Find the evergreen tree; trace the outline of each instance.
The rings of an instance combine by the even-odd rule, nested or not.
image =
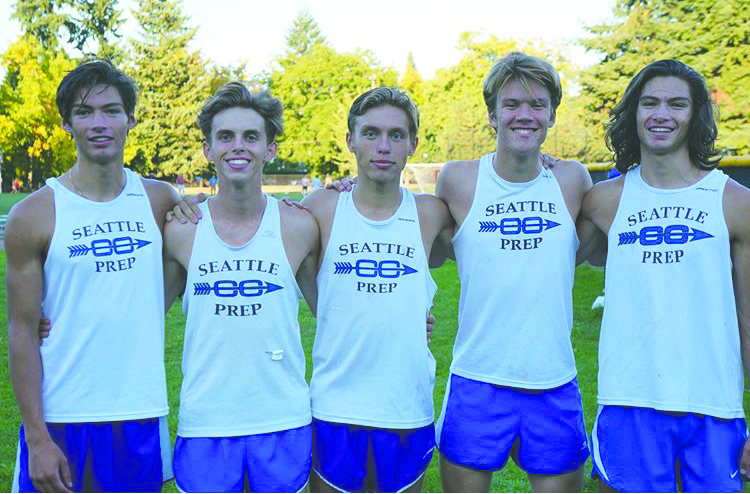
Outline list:
[[[286,36],[287,56],[291,58],[298,57],[309,54],[314,46],[317,44],[327,45],[327,42],[315,20],[307,9],[303,9],[295,19]]]
[[[133,74],[140,87],[138,107],[136,111],[137,124],[131,133],[125,157],[132,167],[145,174],[152,173],[158,176],[181,174],[189,177],[206,170],[208,166],[201,149],[202,135],[195,122],[199,109],[219,83],[208,69],[200,54],[189,50],[189,44],[194,38],[196,29],[187,27],[187,19],[182,13],[181,0],[140,0],[138,12],[134,12],[143,33],[140,40],[131,40],[134,59]]]
[[[115,58],[121,54],[114,41],[121,36],[117,33],[124,21],[117,6],[117,0],[16,0],[13,17],[19,20],[24,31],[37,39],[43,48],[49,50],[59,49],[65,43],[84,55],[98,54]]]
[[[602,62],[584,71],[581,81],[586,103],[586,116],[589,126],[595,133],[592,158],[600,161],[611,160],[611,155],[603,142],[604,125],[608,120],[609,112],[620,99],[629,81],[644,67],[652,61],[665,58],[676,58],[696,69],[705,77],[719,110],[719,139],[716,147],[740,154],[750,153],[750,142],[746,139],[750,132],[750,66],[750,11],[747,0],[717,0],[710,2],[683,2],[676,0],[618,0],[614,8],[616,20],[611,24],[588,27],[594,37],[582,41],[588,49],[602,55]]]
[[[415,103],[421,110],[421,106],[424,101],[424,81],[417,69],[414,59],[413,54],[409,52],[404,73],[399,83],[400,87],[408,92]]]

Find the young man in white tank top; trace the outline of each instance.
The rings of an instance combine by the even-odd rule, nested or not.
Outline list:
[[[307,486],[311,459],[310,405],[297,314],[300,288],[314,314],[316,306],[315,276],[320,238],[316,221],[309,212],[288,206],[279,206],[275,199],[261,192],[263,166],[276,155],[276,136],[282,133],[282,104],[266,92],[252,93],[241,83],[230,83],[218,90],[202,109],[197,120],[205,137],[204,150],[207,159],[215,163],[220,185],[217,195],[201,205],[204,218],[199,224],[170,221],[165,230],[165,270],[168,277],[174,273],[188,284],[183,306],[187,315],[179,425],[175,454],[175,480],[181,489],[192,492],[240,492],[248,488],[252,492],[296,492]]]
[[[750,457],[741,397],[750,357],[750,191],[716,169],[719,160],[713,146],[717,135],[711,96],[700,74],[678,60],[661,60],[648,65],[630,82],[621,101],[611,113],[606,137],[622,176],[596,184],[585,197],[581,215],[587,229],[607,243],[606,298],[599,349],[599,413],[592,433],[594,472],[600,479],[602,491],[742,491],[742,480],[750,471]]]
[[[588,171],[577,161],[560,161],[547,171],[540,162],[540,148],[553,124],[562,93],[558,74],[548,62],[517,52],[496,61],[483,86],[490,125],[496,130],[496,151],[478,160],[447,163],[439,175],[436,194],[446,202],[455,221],[454,237],[444,242],[453,242],[461,283],[458,331],[449,381],[438,426],[437,442],[441,455],[441,481],[446,492],[489,492],[493,472],[503,468],[509,456],[527,472],[533,491],[576,491],[582,489],[584,464],[588,455],[580,394],[575,379],[576,371],[570,339],[572,323],[572,287],[577,245],[575,224],[584,193],[592,186]]]
[[[13,490],[68,491],[158,491],[171,470],[171,446],[164,419],[168,412],[164,366],[164,304],[170,305],[177,294],[176,287],[168,283],[165,296],[162,274],[161,237],[165,216],[178,199],[173,189],[163,182],[144,179],[124,168],[124,149],[128,132],[135,124],[136,89],[133,82],[106,60],[86,61],[64,77],[56,94],[63,127],[75,141],[77,160],[71,169],[14,206],[6,230],[10,368],[14,389],[23,422]],[[38,330],[41,307],[57,326],[40,350]]]
[[[418,111],[405,92],[393,88],[376,88],[358,97],[350,108],[346,143],[357,159],[358,183],[351,193],[317,189],[304,200],[320,226],[322,248],[318,281],[318,325],[313,353],[313,374],[311,385],[314,440],[312,491],[419,491],[434,445],[432,394],[435,367],[424,333],[424,320],[430,306],[435,287],[429,274],[428,261],[434,243],[441,231],[452,224],[447,208],[440,199],[427,195],[414,196],[400,185],[401,172],[417,145]]]

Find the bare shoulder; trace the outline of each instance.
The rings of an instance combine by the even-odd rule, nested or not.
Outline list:
[[[286,204],[282,201],[278,201],[282,230],[286,233],[287,230],[294,235],[317,235],[318,231],[318,227],[315,218],[311,212],[307,210],[301,209],[295,206]]]
[[[415,196],[415,202],[420,215],[425,214],[448,214],[448,207],[442,199],[431,194],[420,194]]]
[[[15,247],[26,248],[48,245],[54,229],[55,212],[54,207],[54,191],[46,185],[14,205],[9,212],[5,232],[5,238],[6,250],[11,250]]]
[[[588,170],[581,162],[574,160],[559,160],[551,169],[558,181],[562,185],[566,185],[576,187],[582,187],[586,190],[591,187],[592,181]]]
[[[164,237],[167,242],[174,241],[181,241],[194,238],[198,225],[189,221],[185,223],[182,223],[178,221],[168,221],[164,227]]]
[[[163,211],[164,215],[168,211],[172,209],[179,200],[177,193],[171,185],[163,181],[141,177],[142,182],[147,193],[155,213]]]
[[[302,203],[309,208],[310,212],[319,220],[332,215],[335,210],[338,199],[340,193],[334,189],[318,189],[305,197]]]
[[[479,166],[480,160],[455,161],[450,161],[445,164],[441,170],[437,181],[441,181],[452,184],[457,181],[466,181],[469,177],[476,176]]]
[[[745,239],[750,240],[750,221],[747,220],[750,218],[750,189],[729,178],[726,184],[723,197],[723,207],[728,226],[732,235],[741,234]]]
[[[583,212],[589,212],[604,209],[612,212],[612,217],[618,205],[624,184],[625,176],[619,176],[615,178],[599,182],[593,185],[584,197],[583,206]]]

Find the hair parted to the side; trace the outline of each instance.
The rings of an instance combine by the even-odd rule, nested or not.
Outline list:
[[[202,107],[197,118],[197,122],[207,142],[211,142],[212,125],[214,116],[222,111],[235,107],[251,109],[257,112],[264,120],[267,142],[272,144],[278,135],[283,134],[283,106],[280,100],[274,97],[266,90],[255,92],[249,91],[245,85],[239,82],[230,82],[219,88]]]
[[[621,100],[610,113],[610,120],[606,127],[605,139],[608,147],[613,153],[616,168],[623,174],[638,165],[641,160],[640,141],[637,128],[636,115],[643,87],[654,77],[676,77],[686,82],[689,86],[692,110],[687,140],[690,160],[701,169],[708,170],[715,168],[720,160],[714,146],[718,133],[714,115],[714,107],[705,81],[699,73],[679,60],[673,59],[665,59],[653,62],[640,71],[631,81],[627,87]]]
[[[70,124],[70,119],[72,108],[80,94],[85,102],[89,91],[96,86],[102,85],[106,87],[112,87],[116,88],[123,102],[124,110],[127,115],[133,115],[137,100],[137,88],[135,82],[128,76],[113,65],[110,60],[99,58],[92,58],[82,62],[74,69],[64,76],[57,89],[56,96],[56,104],[63,123]]]
[[[518,81],[526,90],[530,90],[532,84],[537,84],[547,89],[550,94],[552,111],[556,111],[562,99],[562,90],[559,75],[556,69],[546,60],[519,52],[512,52],[494,63],[483,84],[483,95],[488,113],[494,113],[499,92],[507,83],[513,80]]]
[[[412,140],[416,139],[420,121],[419,110],[411,99],[406,91],[393,87],[379,87],[370,90],[359,96],[353,103],[350,109],[347,120],[348,130],[350,134],[354,133],[356,118],[364,114],[370,109],[386,105],[393,106],[402,110],[406,113],[409,121],[409,138]]]

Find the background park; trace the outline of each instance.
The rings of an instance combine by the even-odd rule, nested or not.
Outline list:
[[[588,165],[595,179],[602,178],[612,159],[602,137],[607,116],[631,78],[646,64],[659,58],[679,58],[705,75],[716,104],[722,168],[747,186],[750,181],[750,57],[750,1],[613,0],[610,21],[585,26],[586,35],[572,43],[595,60],[584,65],[571,53],[569,44],[551,43],[532,38],[516,39],[485,32],[464,32],[453,40],[461,55],[456,63],[421,74],[406,35],[402,44],[406,65],[394,68],[379,61],[373,50],[337,50],[308,8],[300,11],[284,32],[285,45],[263,70],[251,70],[246,62],[226,65],[207,58],[196,41],[199,31],[184,12],[182,0],[128,0],[136,27],[133,35],[123,34],[124,14],[117,0],[15,0],[9,13],[20,26],[20,34],[0,54],[0,164],[2,168],[0,214],[5,214],[15,202],[42,185],[45,178],[64,173],[75,161],[73,143],[60,127],[53,96],[61,77],[87,55],[108,56],[135,78],[140,88],[137,125],[130,135],[125,161],[132,170],[174,183],[179,174],[191,181],[206,180],[214,173],[203,156],[195,117],[202,103],[224,82],[238,79],[258,88],[268,88],[285,103],[285,132],[277,158],[265,171],[270,180],[275,174],[338,177],[354,172],[354,162],[344,143],[348,107],[358,94],[377,85],[396,85],[409,91],[421,109],[420,144],[414,161],[433,163],[478,157],[494,148],[494,134],[488,125],[480,87],[493,59],[515,49],[547,58],[560,70],[565,92],[556,122],[542,150],[559,158],[576,159]],[[590,306],[603,289],[602,270],[583,265],[576,270],[573,339],[588,431],[596,414],[597,344],[602,311]],[[439,287],[434,310],[438,320],[430,345],[438,366],[434,410],[440,411],[455,333],[459,289],[454,262],[432,272]],[[0,490],[10,490],[19,421],[5,361],[0,367]],[[176,430],[184,317],[176,303],[167,316],[166,353],[173,437]],[[525,475],[512,465],[494,479],[494,491],[529,491]],[[314,336],[314,320],[304,306],[301,312],[302,335],[308,357]],[[245,43],[252,53],[252,25],[264,21],[248,15],[249,31],[226,43]],[[427,475],[425,491],[440,491],[435,459]],[[476,17],[502,15],[502,2],[487,2],[487,11],[475,13]],[[0,329],[6,326],[4,283],[0,289]],[[0,330],[0,354],[6,356],[7,334]],[[415,19],[414,23],[430,23],[429,15],[439,15],[425,8],[425,19]],[[596,492],[596,484],[587,478],[585,491]],[[0,250],[0,275],[4,276],[5,254]],[[9,193],[17,179],[24,193]],[[439,10],[441,2],[424,2],[432,10]],[[540,305],[550,295],[539,293]],[[424,188],[425,178],[412,184]],[[536,15],[555,16],[554,12],[540,12]],[[533,29],[534,18],[524,20]],[[164,489],[175,491],[173,482]],[[350,22],[364,23],[364,17]]]

